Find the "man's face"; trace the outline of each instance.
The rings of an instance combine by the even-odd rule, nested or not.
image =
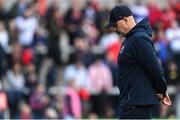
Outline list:
[[[127,26],[124,19],[120,19],[122,20],[117,21],[115,25],[114,24],[114,29],[117,33],[122,35],[125,36],[125,30]]]

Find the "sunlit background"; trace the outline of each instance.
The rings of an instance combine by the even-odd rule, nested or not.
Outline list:
[[[115,5],[124,4],[128,5],[131,9],[136,20],[138,22],[144,18],[148,17],[153,30],[153,41],[159,58],[165,71],[168,88],[168,92],[174,104],[170,107],[159,104],[153,110],[153,118],[180,118],[180,85],[180,26],[180,4],[179,0],[0,0],[0,118],[29,119],[47,119],[51,118],[56,119],[70,119],[85,118],[89,119],[110,118],[118,118],[119,112],[119,107],[118,98],[119,92],[117,86],[118,76],[117,67],[117,56],[120,49],[123,38],[115,33],[108,33],[103,31],[103,26],[108,22],[109,16],[109,12]]]

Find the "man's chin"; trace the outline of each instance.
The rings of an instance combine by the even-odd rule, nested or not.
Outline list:
[[[122,37],[125,37],[125,34],[121,32],[117,31],[116,32],[117,34]]]
[[[112,28],[108,28],[110,29],[104,29],[104,32],[115,32],[117,31]]]

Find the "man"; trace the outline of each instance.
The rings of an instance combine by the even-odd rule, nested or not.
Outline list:
[[[152,40],[151,42],[152,31],[148,21],[146,18],[136,24],[134,18],[130,9],[125,6],[122,5],[114,7],[110,13],[110,19],[109,23],[104,28],[111,31],[115,31],[121,34],[126,38],[123,42],[118,58],[118,85],[120,92],[120,118],[126,118],[124,119],[135,118],[142,118],[146,119],[151,118],[151,110],[153,106],[159,102],[158,99],[162,101],[163,104],[167,105],[171,105],[171,101],[166,93],[167,88],[163,70],[156,56],[153,44]]]

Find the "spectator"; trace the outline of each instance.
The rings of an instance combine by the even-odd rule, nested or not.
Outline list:
[[[47,34],[48,32],[45,28],[45,24],[44,26],[43,19],[40,23],[39,28],[38,28],[36,33],[34,37],[33,46],[35,48],[36,52],[41,54],[43,54],[41,55],[46,54],[47,50],[46,46],[47,48]]]
[[[0,38],[0,43],[4,51],[7,53],[9,52],[9,39],[8,32],[7,32],[3,23],[3,22],[0,21],[0,36],[1,40]]]
[[[139,22],[144,18],[149,16],[149,12],[148,8],[144,5],[143,4],[141,0],[137,0],[134,6],[133,5],[131,9],[137,23],[138,22]]]
[[[47,119],[58,119],[58,115],[55,109],[53,108],[48,108],[45,110],[45,114],[44,118]]]
[[[167,59],[170,59],[170,55],[168,47],[167,48],[168,45],[164,30],[159,30],[157,34],[157,36],[154,40],[155,46],[155,48],[158,54],[158,56],[160,59],[162,63],[163,64],[167,64],[165,63],[169,60]]]
[[[166,29],[170,27],[171,27],[171,23],[176,20],[176,16],[177,18],[175,11],[174,12],[173,7],[172,9],[170,5],[168,5],[162,13],[161,20],[162,20],[163,28]]]
[[[57,0],[51,0],[50,6],[48,8],[46,12],[46,17],[45,15],[46,19],[47,19],[52,17],[53,15],[53,13],[52,15],[53,11],[57,10],[59,6],[57,5],[59,5],[59,1]]]
[[[0,85],[1,89],[3,87],[1,86],[3,81],[3,77],[6,75],[7,65],[8,67],[7,59],[6,55],[1,45],[0,46],[0,61],[1,59],[0,64]]]
[[[90,44],[91,45],[95,45],[99,42],[97,41],[99,33],[94,23],[92,22],[94,21],[88,20],[83,20],[82,24],[82,28],[84,35],[85,33],[86,38]]]
[[[159,4],[156,4],[155,0],[151,0],[151,2],[150,0],[148,4],[149,14],[149,20],[152,27],[154,28],[154,27],[157,23],[158,21],[159,23],[160,18],[162,14],[162,13],[158,5]]]
[[[33,17],[33,6],[29,5],[26,9],[23,15],[24,16],[18,16],[16,19],[16,25],[18,32],[18,40],[20,44],[24,47],[32,47],[33,39],[34,39],[34,35],[37,30],[38,26],[38,22],[36,18],[35,17],[34,15]]]
[[[82,61],[80,56],[76,55],[78,54],[76,52],[75,60],[74,64],[69,65],[65,68],[64,75],[65,84],[67,85],[68,81],[74,79],[72,80],[76,80],[75,81],[76,86],[80,89],[81,87],[86,88],[87,88],[88,84],[87,75],[87,70],[84,65]]]
[[[67,119],[80,119],[81,117],[81,105],[80,98],[77,92],[77,90],[76,81],[72,79],[68,81],[68,86],[65,93],[65,99],[64,97],[65,101],[64,114],[64,118]]]
[[[61,56],[61,54],[59,46],[60,32],[63,28],[64,23],[63,18],[64,20],[62,13],[60,13],[58,7],[53,4],[55,8],[50,7],[47,15],[49,17],[47,23],[47,28],[49,31],[48,42],[49,52],[49,56],[54,60],[56,64],[60,64],[61,62],[60,54]]]
[[[13,91],[17,91],[21,92],[24,88],[25,83],[24,76],[22,73],[22,67],[20,63],[15,63],[12,70],[9,70],[7,73],[7,77],[9,85],[9,88],[8,89]]]
[[[32,63],[28,65],[27,66],[26,81],[26,87],[29,89],[30,95],[33,93],[38,84],[39,83],[37,74],[36,73],[36,69],[34,64]]]
[[[32,119],[33,118],[31,109],[29,105],[27,104],[22,104],[20,107],[20,115],[19,119]]]
[[[90,47],[89,42],[84,38],[76,38],[74,42],[74,46],[76,50],[76,54],[77,52],[81,57],[82,55],[82,60],[86,68],[88,68],[90,64],[91,65],[93,63],[95,55],[94,54],[91,50]]]
[[[25,81],[24,76],[22,73],[22,67],[20,63],[15,63],[13,66],[12,70],[9,70],[7,73],[8,86],[7,91],[8,89],[8,95],[9,105],[11,109],[10,108],[11,117],[14,118],[17,113],[17,109],[19,104],[23,98],[23,93],[25,85]]]
[[[94,63],[91,65],[90,66],[88,72],[89,84],[90,91],[93,93],[98,94],[98,96],[92,96],[92,104],[93,102],[92,111],[96,113],[97,113],[98,117],[104,117],[106,113],[106,109],[105,106],[109,100],[108,99],[108,90],[109,92],[112,88],[113,81],[112,78],[111,72],[107,65],[103,62],[101,57],[102,56],[98,55],[97,56]]]
[[[22,52],[22,61],[24,65],[27,65],[31,63],[33,59],[33,52],[31,48],[25,48]]]
[[[46,95],[45,88],[42,84],[39,84],[36,88],[36,89],[32,94],[30,97],[29,102],[33,112],[34,116],[34,118],[38,119],[43,118],[45,109],[47,106],[49,102],[49,97]]]
[[[180,11],[180,4],[178,0],[168,0],[168,4],[167,4],[169,8],[170,6],[171,10],[171,11],[175,13],[176,17],[176,19],[179,25],[180,13],[179,15]]]
[[[10,53],[9,58],[10,58],[8,62],[9,62],[9,67],[12,68],[14,63],[21,62],[22,62],[21,57],[22,59],[21,53],[22,55],[22,46],[18,43],[14,43],[12,46],[12,50],[11,51],[13,52]]]
[[[12,20],[10,20],[9,23],[9,32],[8,30],[9,34],[9,44],[12,45],[13,45],[18,42],[18,32],[16,27],[16,23],[14,19]]]
[[[80,33],[79,32],[81,31],[79,27],[82,20],[82,13],[80,9],[77,5],[72,3],[72,5],[68,10],[65,16],[65,23],[67,26],[66,25],[66,30],[68,34],[70,42],[70,45],[73,45],[74,43],[73,41],[77,36],[78,38]],[[75,4],[75,1],[74,2]]]
[[[95,1],[88,1],[87,0],[86,5],[83,10],[83,17],[85,20],[92,21],[94,24],[96,16],[96,12],[95,7],[93,3]]]
[[[26,9],[27,5],[27,1],[25,0],[17,0],[17,2],[15,2],[15,3],[11,8],[9,11],[9,17],[12,18],[16,18],[18,16],[23,16],[24,13]]]
[[[46,78],[46,88],[49,89],[51,87],[55,86],[55,85],[57,81],[56,82],[57,78],[57,70],[55,64],[52,63],[49,67],[48,65],[48,72]]]
[[[61,92],[61,94],[57,93],[59,94],[55,95],[55,107],[58,112],[58,118],[63,119],[64,115],[63,116],[64,110],[64,102],[65,104],[64,98],[64,94],[63,96]]]
[[[178,86],[180,82],[180,78],[178,77],[180,77],[178,72],[178,68],[175,62],[173,61],[169,61],[167,65],[168,66],[167,75],[167,83],[170,85]]]
[[[108,57],[112,57],[110,58],[114,61],[112,62],[115,63],[117,62],[117,56],[118,56],[121,45],[121,41],[119,40],[121,40],[118,35],[119,34],[113,33],[109,33],[107,34],[103,34],[100,39],[99,45],[102,50],[102,51],[107,53]]]
[[[38,12],[40,16],[45,16],[47,9],[47,1],[45,0],[40,0],[36,1],[38,2]]]
[[[100,35],[102,35],[104,27],[102,27],[106,24],[108,17],[107,12],[108,14],[108,9],[106,7],[102,8],[104,7],[100,7],[100,3],[96,0],[92,0],[94,1],[93,5],[95,6],[96,13],[95,24],[98,30],[99,32],[100,30]]]
[[[171,27],[166,30],[166,36],[169,43],[170,49],[171,50],[176,63],[178,66],[178,72],[180,67],[180,61],[179,63],[180,59],[180,28],[177,23],[177,21],[173,21],[171,24]]]
[[[0,0],[0,22],[2,19],[4,23],[6,23],[7,17],[7,13],[5,9],[5,0]]]
[[[100,56],[97,56],[95,61],[94,64],[92,64],[89,68],[88,75],[89,73],[88,78],[89,76],[90,88],[91,90],[96,92],[98,93],[102,93],[100,92],[106,91],[106,92],[110,90],[112,87],[112,82],[113,84],[112,77],[110,70],[107,65],[103,63],[102,58],[101,60]]]
[[[0,102],[0,119],[5,119],[5,114],[4,114],[6,110],[7,110],[9,106],[8,107],[8,102],[7,93],[6,92],[1,90],[0,93],[0,99],[1,97]]]
[[[34,60],[38,73],[40,69],[40,66],[42,66],[42,61],[46,58],[48,51],[48,40],[47,42],[48,38],[48,32],[45,28],[45,24],[44,26],[45,23],[43,23],[43,19],[40,23],[39,29],[37,31],[34,37],[33,45],[34,53]]]

